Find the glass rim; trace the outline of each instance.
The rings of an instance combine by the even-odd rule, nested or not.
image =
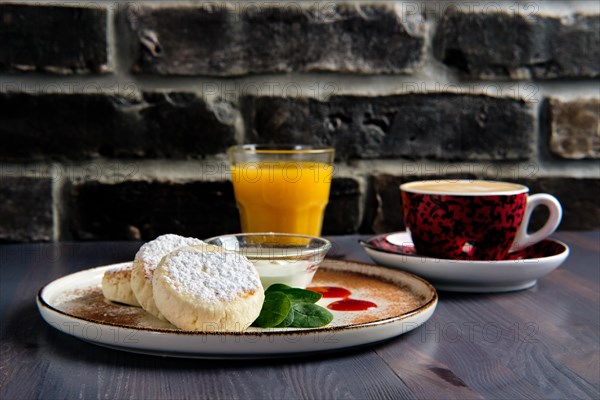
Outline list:
[[[323,154],[334,153],[335,149],[332,147],[322,147],[309,145],[291,144],[245,144],[243,145],[235,145],[228,148],[228,153],[245,153],[268,154]]]
[[[305,239],[309,239],[319,243],[319,247],[331,247],[332,243],[327,239],[321,237],[302,234],[287,233],[269,232],[250,232],[246,233],[237,233],[214,236],[204,240],[206,243],[211,244],[210,241],[223,238],[234,237],[250,237],[254,236],[277,237],[300,238]]]

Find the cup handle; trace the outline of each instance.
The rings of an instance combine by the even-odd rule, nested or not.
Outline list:
[[[528,196],[525,214],[510,251],[511,252],[517,251],[537,243],[543,240],[552,234],[558,226],[562,218],[562,208],[560,203],[554,196],[547,194],[536,194]],[[549,217],[544,226],[532,234],[528,234],[527,230],[533,210],[540,205],[545,205],[549,211]]]

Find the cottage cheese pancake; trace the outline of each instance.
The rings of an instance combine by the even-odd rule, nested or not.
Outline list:
[[[104,274],[102,280],[102,291],[106,299],[112,301],[139,307],[140,305],[132,291],[130,283],[131,279],[132,265],[133,264],[129,263],[124,265],[107,270]]]
[[[152,285],[152,281],[155,270],[162,258],[167,254],[177,249],[182,247],[203,244],[204,242],[195,238],[184,237],[173,234],[167,234],[158,237],[154,240],[147,243],[141,246],[134,259],[130,282],[131,288],[137,300],[144,310],[160,319],[164,319],[156,306],[153,296]]]
[[[153,293],[156,304],[161,314],[170,322],[181,329],[195,331],[241,331],[246,329],[259,315],[264,299],[264,292],[257,270],[247,258],[239,254],[224,251],[219,247],[208,245],[202,245],[179,249],[164,257],[154,273],[153,282]]]

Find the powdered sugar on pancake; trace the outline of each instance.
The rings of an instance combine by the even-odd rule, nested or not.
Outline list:
[[[124,263],[114,267],[112,267],[106,270],[105,273],[115,273],[123,271],[131,270],[132,268],[132,263],[130,262],[128,263]]]
[[[173,234],[165,234],[141,246],[135,257],[138,260],[142,262],[146,278],[152,280],[153,273],[161,259],[167,254],[179,248],[189,246],[205,244],[204,242],[196,238],[184,237]]]
[[[190,297],[197,301],[213,303],[232,300],[245,294],[252,294],[262,288],[257,271],[251,262],[245,257],[236,253],[207,251],[200,247],[181,249],[164,260],[164,266],[167,270],[165,277],[165,282],[182,295]]]

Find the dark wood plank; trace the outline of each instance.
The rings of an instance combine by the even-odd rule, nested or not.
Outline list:
[[[380,398],[461,399],[498,398],[600,398],[600,253],[599,232],[567,233],[555,235],[572,246],[572,254],[564,266],[541,280],[535,288],[518,293],[487,295],[454,294],[441,292],[438,310],[427,324],[411,333],[371,348],[309,358],[233,361],[176,359],[145,356],[101,348],[81,341],[52,329],[39,316],[34,301],[38,288],[47,282],[71,272],[99,265],[132,259],[140,243],[86,243],[51,245],[0,245],[0,398],[291,398],[337,398],[376,399]],[[332,238],[336,244],[334,256],[368,262],[369,258],[356,243],[357,236]]]
[[[438,373],[440,380],[451,381],[441,385],[437,391],[435,387],[429,387],[430,392],[422,397],[445,398],[449,392],[453,397],[460,398],[467,390],[474,393],[466,397],[503,398],[513,398],[536,397],[536,386],[516,375],[506,365],[506,359],[510,360],[514,355],[512,339],[502,337],[498,339],[486,336],[486,328],[490,322],[482,321],[472,316],[465,307],[457,304],[444,306],[430,321],[417,332],[406,339],[410,341],[408,346],[412,351],[422,353],[419,364],[412,366],[410,372],[418,374],[412,379],[418,382],[418,375]],[[379,352],[386,358],[400,358],[408,350],[400,346],[384,346]]]
[[[426,344],[420,337],[420,333],[416,332],[390,343],[378,347],[376,351],[396,372],[419,399],[432,399],[436,398],[453,399],[479,399],[483,397],[468,387],[466,383],[452,372],[448,366],[435,359],[435,354],[430,354],[431,343]]]
[[[401,380],[372,350],[289,360],[257,360],[235,361],[174,359],[132,354],[94,346],[45,327],[33,308],[21,310],[18,317],[9,319],[8,324],[21,326],[26,321],[37,320],[25,329],[13,329],[3,333],[3,341],[11,350],[2,352],[2,362],[12,366],[9,373],[2,382],[2,398],[51,398],[55,396],[67,398],[288,398],[336,398],[363,399],[392,398],[401,399],[414,397]],[[31,383],[24,387],[23,380]]]

